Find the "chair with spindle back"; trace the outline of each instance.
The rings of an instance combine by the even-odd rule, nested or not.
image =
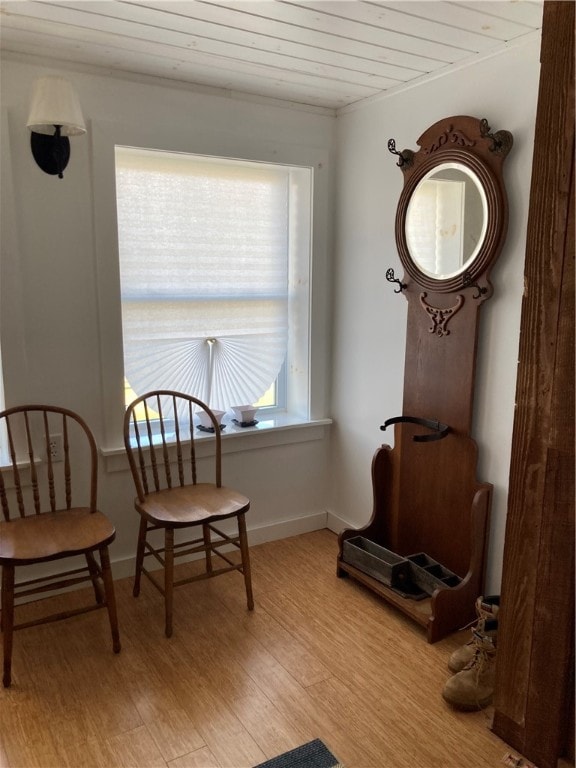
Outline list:
[[[0,522],[0,564],[2,568],[1,626],[3,637],[3,686],[11,686],[11,665],[14,630],[58,620],[99,608],[107,608],[115,654],[120,651],[120,644],[113,582],[107,546],[115,539],[115,529],[109,519],[97,509],[97,448],[90,429],[80,416],[65,408],[42,405],[24,405],[0,411],[0,428],[3,432],[9,454],[0,469],[0,500],[3,516]],[[91,580],[95,596],[94,603],[17,624],[14,623],[16,600],[73,586]],[[16,568],[76,557],[84,558],[85,564],[70,563],[65,570],[15,583]]]
[[[245,516],[250,506],[249,499],[237,491],[223,486],[221,479],[221,439],[220,428],[210,408],[194,396],[168,390],[157,390],[138,397],[127,408],[124,421],[124,441],[136,489],[135,508],[140,515],[140,523],[133,594],[138,597],[143,573],[165,597],[165,636],[172,636],[173,596],[174,587],[236,570],[243,574],[249,611],[254,608]],[[213,468],[210,472],[211,482],[198,482],[194,415],[201,409],[208,415],[215,435]],[[174,581],[174,559],[202,554],[204,559],[203,572]],[[163,586],[143,565],[147,556],[153,556],[164,568]],[[198,534],[190,533],[193,538],[174,543],[175,530],[200,527]],[[229,534],[214,525],[233,518],[237,519],[237,533]],[[147,533],[157,530],[164,530],[163,547],[151,541]],[[232,560],[230,550],[234,547],[240,551],[240,562]],[[220,567],[214,567],[213,553],[224,562]]]

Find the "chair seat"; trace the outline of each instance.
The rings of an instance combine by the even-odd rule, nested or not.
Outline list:
[[[250,505],[249,499],[237,491],[209,483],[201,483],[194,485],[189,485],[156,491],[146,495],[144,503],[135,499],[135,508],[151,522],[175,527],[213,521],[226,518],[248,510]]]
[[[91,513],[88,508],[75,508],[68,510],[63,510],[4,521],[0,521],[0,564],[24,564],[28,562],[37,562],[81,553],[111,543],[115,536],[115,528],[107,517],[99,511]]]

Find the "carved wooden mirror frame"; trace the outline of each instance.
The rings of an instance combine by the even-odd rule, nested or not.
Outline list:
[[[512,135],[507,131],[499,131],[493,134],[486,119],[459,116],[442,120],[430,127],[417,141],[421,148],[416,154],[407,149],[399,154],[399,164],[404,175],[404,187],[399,200],[396,218],[396,240],[399,256],[407,274],[420,285],[436,292],[453,292],[481,279],[487,284],[489,270],[499,254],[506,235],[508,216],[507,199],[502,177],[502,163],[512,146]],[[474,258],[467,267],[444,279],[433,277],[421,270],[412,255],[407,241],[406,222],[410,203],[421,181],[433,171],[444,165],[457,165],[477,180],[485,195],[487,221],[482,241]],[[488,298],[492,287],[482,285],[489,290],[482,293],[482,298]],[[389,149],[394,152],[394,142],[390,141]]]

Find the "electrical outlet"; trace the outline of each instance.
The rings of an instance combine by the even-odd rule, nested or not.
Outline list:
[[[52,462],[59,462],[63,460],[63,436],[60,434],[53,434],[49,436],[49,443],[48,445],[50,457]]]

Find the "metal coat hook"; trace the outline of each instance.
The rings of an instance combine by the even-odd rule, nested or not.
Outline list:
[[[413,435],[412,440],[416,442],[430,442],[442,439],[452,430],[449,426],[436,420],[417,417],[407,416],[403,415],[387,419],[384,424],[380,426],[381,430],[385,431],[388,426],[399,423],[410,423],[419,425],[431,430],[432,432],[419,435]]]
[[[481,296],[485,295],[489,290],[485,287],[481,287],[477,282],[475,283],[472,282],[472,277],[470,273],[467,272],[463,274],[462,281],[462,285],[464,289],[469,287],[476,288],[478,292],[477,294],[473,294],[472,298],[477,299],[481,298]]]
[[[492,133],[490,126],[486,118],[483,118],[480,122],[480,132],[483,137],[492,140],[492,145],[490,151],[500,154],[508,154],[513,144],[513,136],[509,131],[503,130]]]
[[[399,279],[395,277],[394,270],[393,268],[389,268],[386,272],[386,279],[388,282],[397,283],[399,286],[399,288],[394,290],[394,293],[401,293],[407,286],[406,284],[402,283]]]
[[[405,165],[411,165],[413,161],[414,152],[408,149],[402,150],[401,152],[396,149],[395,140],[390,138],[388,141],[388,150],[393,154],[397,155],[399,159],[398,158],[397,166],[402,167]]]

